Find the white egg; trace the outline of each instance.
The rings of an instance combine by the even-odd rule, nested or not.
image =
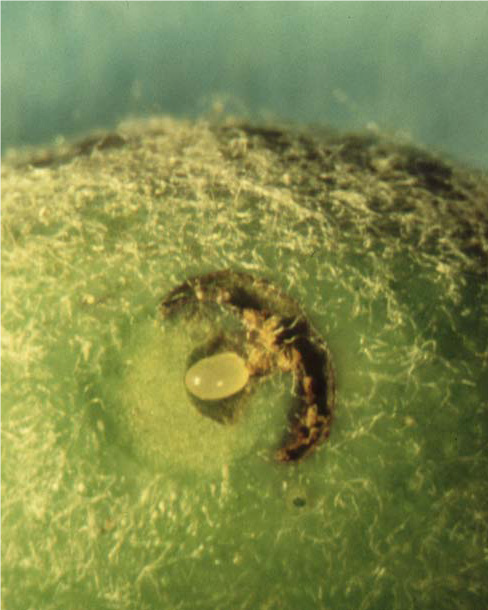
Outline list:
[[[201,359],[188,369],[185,378],[185,383],[189,392],[201,400],[220,400],[233,395],[241,391],[247,383],[249,378],[249,372],[243,359],[237,354],[233,352],[222,352],[215,355]]]

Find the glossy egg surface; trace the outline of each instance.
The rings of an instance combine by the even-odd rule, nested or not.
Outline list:
[[[239,355],[234,352],[223,352],[201,359],[189,368],[185,376],[185,383],[189,392],[201,400],[207,400],[211,401],[224,399],[241,391],[247,383],[249,378],[249,372],[244,361]]]

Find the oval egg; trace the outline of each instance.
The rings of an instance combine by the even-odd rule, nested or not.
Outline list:
[[[249,372],[243,359],[237,354],[233,352],[221,352],[221,353],[201,359],[188,369],[185,378],[185,383],[189,392],[201,400],[206,400],[211,401],[224,399],[233,395],[241,391],[247,383],[249,378]]]

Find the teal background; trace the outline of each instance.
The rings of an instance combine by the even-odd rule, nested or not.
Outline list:
[[[123,116],[162,113],[190,117],[215,114],[218,109],[253,118],[276,118],[308,123],[325,123],[339,128],[358,129],[374,124],[385,130],[407,132],[416,141],[481,167],[488,167],[487,61],[488,53],[488,6],[482,2],[382,2],[378,3],[278,2],[2,2],[2,152],[12,146],[48,142],[56,136],[83,132],[89,128],[114,126]]]

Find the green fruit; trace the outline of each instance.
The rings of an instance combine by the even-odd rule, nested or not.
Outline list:
[[[13,154],[2,165],[2,596],[6,608],[284,608],[481,608],[487,598],[486,460],[488,297],[488,184],[485,176],[376,136],[345,136],[234,124],[215,126],[154,119],[122,125],[116,132],[52,150]],[[281,442],[293,388],[289,375],[276,374],[229,398],[241,416],[226,424],[201,414],[183,383],[189,367],[218,351],[241,354],[242,328],[216,306],[196,310],[165,320],[158,309],[164,295],[187,278],[227,267],[266,278],[296,300],[330,348],[337,375],[336,409],[331,436],[310,458],[296,465],[276,463],[269,455]],[[245,375],[241,365],[233,368],[236,389]]]

